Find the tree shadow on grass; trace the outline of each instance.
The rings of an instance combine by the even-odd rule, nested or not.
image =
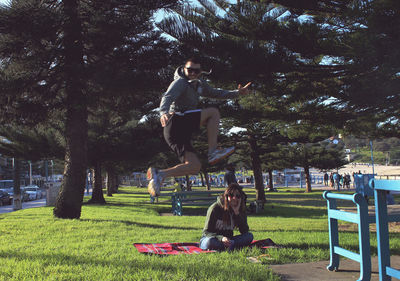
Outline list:
[[[149,195],[144,193],[139,193],[135,194],[129,193],[130,194],[126,193],[128,194],[124,194],[124,198],[149,198]],[[112,198],[115,196],[105,196],[108,198]],[[119,194],[115,194],[113,195],[117,195]]]
[[[321,198],[323,200],[315,199],[300,200],[292,201],[285,200],[267,199],[266,205],[267,204],[287,204],[303,206],[311,206],[318,207],[327,206],[327,205],[326,201]]]
[[[75,266],[92,267],[99,267],[110,268],[117,272],[124,270],[124,275],[132,275],[132,277],[139,277],[133,275],[142,272],[146,275],[146,280],[167,280],[172,279],[176,280],[177,272],[182,276],[180,280],[193,279],[193,274],[198,274],[195,279],[204,280],[211,274],[212,277],[219,280],[228,280],[234,276],[243,276],[243,278],[254,276],[254,272],[245,271],[250,265],[244,264],[234,268],[228,266],[224,263],[217,264],[213,262],[215,255],[222,255],[218,253],[214,253],[205,255],[192,255],[191,257],[173,256],[168,256],[168,260],[156,258],[161,256],[137,254],[137,257],[126,259],[114,259],[98,257],[93,255],[76,255],[69,253],[60,253],[56,252],[48,253],[32,253],[14,250],[6,253],[0,253],[0,258],[19,260],[25,262],[35,261],[43,267],[51,267],[55,265],[59,265],[66,270]],[[257,273],[256,280],[272,280],[273,272],[267,268]],[[34,276],[44,278],[47,274],[39,272]],[[190,261],[186,262],[189,258],[198,262]],[[83,276],[75,275],[77,277],[85,278]],[[136,251],[133,246],[131,251]],[[171,259],[171,263],[167,261]],[[84,272],[79,274],[85,274]]]
[[[295,229],[291,229],[279,228],[277,229],[259,230],[257,230],[251,229],[251,232],[254,233],[269,233],[267,234],[274,233],[296,233],[300,234],[301,233],[318,234],[319,233],[326,234],[328,238],[328,230],[321,229],[311,230],[306,230],[299,228]]]
[[[325,244],[315,243],[306,244],[308,243],[289,243],[282,246],[288,248],[306,250],[312,248],[318,248],[324,250],[329,250],[329,243]],[[353,252],[357,254],[359,253],[359,248],[358,244],[354,245],[341,245],[339,242],[339,247],[343,247],[345,249]],[[370,246],[370,249],[371,255],[377,255],[377,247],[375,246]],[[394,249],[390,249],[391,256],[392,255],[399,255],[400,253],[400,249],[398,249],[392,248]]]
[[[127,203],[129,202],[122,202],[118,203],[110,202],[106,200],[106,203],[91,203],[85,202],[81,205],[93,206],[104,207],[135,207],[138,205],[134,203],[136,202]]]
[[[182,215],[183,216],[204,216],[204,219],[207,213],[208,207],[197,207],[193,208],[187,208],[183,210]],[[173,214],[172,213],[171,207],[165,207],[160,208],[157,208],[157,212],[161,214],[169,213]]]
[[[326,209],[319,208],[309,208],[301,206],[280,206],[277,204],[272,203],[268,204],[268,202],[260,213],[254,213],[248,214],[248,216],[261,217],[278,217],[297,218],[319,218],[327,215]],[[182,216],[204,216],[207,214],[208,206],[186,207],[184,206],[182,210]],[[156,205],[156,211],[159,213],[171,213],[171,206],[167,205]],[[134,206],[139,206],[138,204]]]
[[[157,206],[167,205],[171,206],[171,201],[169,200],[161,201],[157,203],[152,203],[149,198],[141,196],[133,196],[133,197],[142,199],[144,200],[132,201],[128,199],[130,198],[121,200],[120,199],[116,200],[113,200],[113,197],[107,197],[105,198],[106,202],[105,204],[97,203],[88,203],[87,201],[83,202],[83,205],[87,205],[96,206],[96,205],[103,206],[119,206],[117,207],[129,206],[142,207],[147,208],[150,206],[158,207]]]
[[[102,222],[106,222],[111,223],[115,222],[124,224],[128,226],[134,226],[150,228],[158,229],[162,229],[187,230],[196,230],[201,231],[201,228],[195,227],[186,227],[176,226],[160,225],[156,224],[142,223],[133,221],[125,220],[113,220],[93,219],[81,219],[81,221],[92,222],[97,222],[95,223]]]
[[[302,242],[300,243],[289,243],[284,245],[283,244],[284,248],[298,249],[303,250],[307,250],[311,248],[317,249],[328,250],[329,250],[329,244],[315,243],[306,243]],[[354,249],[351,251],[358,250],[358,248],[357,248],[355,249]]]
[[[296,218],[320,218],[326,215],[327,213],[325,209],[311,208],[293,206],[286,206],[266,205],[261,213],[256,214],[251,214],[251,216],[260,217],[275,217]]]
[[[282,245],[286,248],[288,248],[306,250],[310,248],[317,248],[325,250],[329,250],[329,243],[328,239],[326,244],[317,243],[313,243],[312,241],[309,243],[302,242],[296,243],[289,243]],[[359,249],[358,239],[354,238],[355,243],[353,245],[343,244],[339,242],[339,247],[340,247],[358,254],[360,250]],[[390,254],[393,255],[400,255],[400,249],[398,248],[394,248],[394,247],[390,249]],[[371,255],[377,255],[377,246],[370,245],[370,249]],[[313,232],[320,233],[325,231],[302,231],[305,232]],[[271,232],[281,232],[281,230],[277,231],[268,231]],[[358,232],[353,232],[354,234],[358,236]],[[293,232],[299,232],[294,230],[293,230]],[[286,229],[285,232],[287,232]]]
[[[143,192],[137,192],[136,190],[136,192],[129,190],[124,189],[117,191],[119,192],[115,194],[139,194],[143,195],[148,194],[147,191],[147,189],[143,188]]]
[[[302,199],[319,198],[323,198],[321,193],[305,193],[303,192],[299,194],[285,193],[284,194],[280,193],[273,192],[271,193],[266,193],[267,200],[269,198],[283,198],[287,200],[291,199]]]

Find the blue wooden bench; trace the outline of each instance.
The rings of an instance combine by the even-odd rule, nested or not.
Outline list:
[[[218,196],[224,193],[225,189],[209,191],[194,191],[176,192],[171,195],[172,213],[175,215],[181,216],[183,213],[183,206],[209,206],[216,201]]]
[[[354,195],[334,193],[327,191],[322,196],[327,200],[329,229],[330,255],[330,264],[326,267],[330,271],[338,270],[339,266],[339,255],[344,256],[360,263],[360,278],[357,280],[370,280],[371,272],[370,243],[369,228],[369,223],[374,222],[373,217],[368,215],[368,207],[367,202],[363,195],[359,193],[352,194]],[[358,224],[359,244],[359,254],[347,250],[339,246],[338,220],[346,221]],[[337,199],[351,201],[355,203],[357,207],[357,213],[337,209]]]
[[[391,267],[390,264],[389,233],[388,230],[388,222],[393,221],[388,213],[387,198],[387,191],[400,191],[400,180],[382,180],[370,179],[370,186],[374,188],[375,205],[376,213],[377,240],[378,246],[379,276],[379,280],[382,281],[391,280],[391,277],[396,277],[394,278],[400,279],[400,270]],[[400,216],[398,215],[396,216],[397,220],[395,221],[400,221]]]
[[[216,202],[218,196],[222,195],[226,189],[220,189],[222,190],[204,191],[192,191],[176,192],[171,194],[172,213],[175,215],[182,216],[183,212],[183,206],[209,206],[215,202]],[[247,194],[247,200],[252,199],[256,199],[256,196],[253,194]],[[254,201],[257,203],[256,206],[258,208],[259,201]]]
[[[328,210],[329,233],[330,251],[330,263],[326,268],[331,271],[339,269],[339,257],[343,256],[358,262],[360,263],[360,276],[358,280],[370,280],[371,274],[371,268],[369,224],[371,223],[375,223],[378,212],[375,214],[372,212],[369,213],[367,201],[365,197],[361,193],[347,194],[333,193],[327,190],[322,196],[327,200]],[[359,253],[355,253],[339,246],[338,220],[341,220],[358,224],[359,244]],[[337,200],[343,200],[355,202],[356,209],[341,210],[337,208]],[[392,221],[400,221],[400,217],[395,214],[388,215],[386,212],[386,218],[387,222]],[[398,213],[398,209],[394,211]]]

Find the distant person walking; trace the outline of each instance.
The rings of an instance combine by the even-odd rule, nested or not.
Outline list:
[[[206,81],[200,78],[202,71],[200,60],[197,58],[190,58],[185,62],[184,66],[178,67],[175,72],[174,80],[163,95],[160,106],[160,121],[163,128],[164,138],[171,149],[176,153],[182,163],[166,169],[159,170],[150,166],[147,172],[147,177],[149,181],[148,189],[150,194],[159,195],[161,185],[165,178],[184,176],[190,174],[197,174],[200,170],[201,164],[191,143],[192,134],[198,131],[201,125],[207,127],[208,147],[208,161],[211,166],[232,154],[235,149],[234,147],[222,148],[217,148],[217,139],[220,119],[220,115],[218,109],[211,107],[203,109],[198,109],[198,105],[200,96],[221,99],[232,99],[236,98],[240,95],[245,95],[249,93],[248,87],[252,83],[248,83],[243,87],[239,84],[238,89],[230,91],[226,90],[212,88]]]
[[[334,185],[339,191],[340,187],[340,177],[338,173],[334,173],[333,176],[334,181]]]
[[[346,174],[346,172],[343,177],[343,183],[345,188],[350,189],[351,178],[349,173]]]
[[[226,168],[227,171],[224,176],[224,181],[226,186],[228,186],[233,183],[236,183],[237,185],[237,180],[235,174],[235,168],[233,164],[228,164]]]
[[[325,173],[324,176],[324,184],[325,186],[329,186],[329,177],[328,173]]]
[[[333,188],[334,186],[334,175],[332,171],[330,174],[330,187]]]

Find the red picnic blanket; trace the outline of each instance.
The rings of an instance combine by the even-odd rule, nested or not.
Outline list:
[[[206,253],[217,252],[212,250],[203,250],[199,247],[199,243],[134,243],[134,245],[139,252],[148,254],[167,255],[190,254]],[[254,240],[248,247],[269,248],[275,248],[280,247],[270,239],[265,239],[263,240]]]

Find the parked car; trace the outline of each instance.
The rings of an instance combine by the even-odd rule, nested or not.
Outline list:
[[[23,188],[25,192],[29,195],[29,199],[32,200],[41,199],[42,197],[42,192],[38,186],[34,185],[30,185],[28,186],[24,186]]]
[[[19,188],[21,189],[21,198],[22,202],[26,202],[30,200],[29,198],[29,194],[28,194],[24,191],[23,187]],[[14,198],[14,192],[13,188],[9,188],[5,189],[0,189],[8,193],[11,199],[13,200]]]
[[[14,184],[14,181],[12,180],[0,180],[0,189],[4,189],[13,188]]]
[[[24,187],[20,187],[21,191],[21,196],[22,202],[26,202],[30,200],[29,194],[25,191]]]
[[[0,190],[0,206],[7,205],[11,205],[12,203],[12,199],[8,193],[2,190]]]
[[[12,180],[0,180],[0,190],[2,190],[7,193],[8,193],[11,199],[13,198],[13,191],[14,181]]]
[[[2,188],[1,190],[9,194],[10,198],[13,198],[13,187],[9,188]]]

